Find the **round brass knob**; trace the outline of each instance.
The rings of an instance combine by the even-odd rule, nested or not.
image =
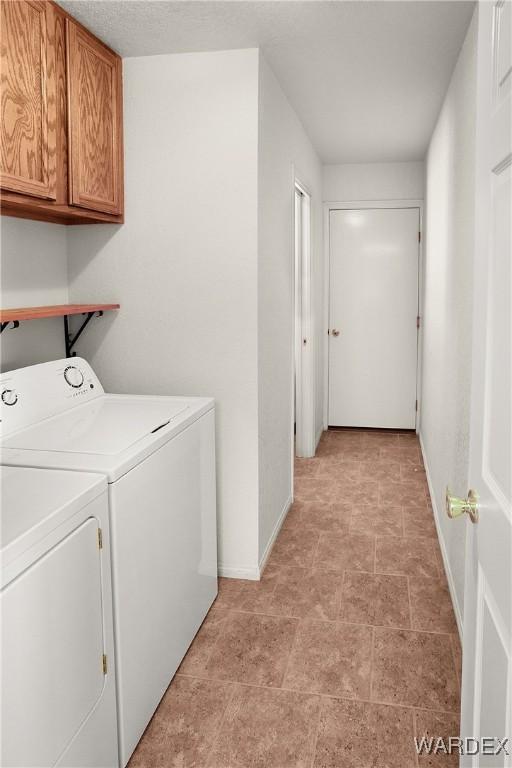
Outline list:
[[[463,515],[464,514],[468,514],[473,523],[478,523],[478,497],[475,491],[470,490],[466,499],[454,496],[453,496],[448,488],[446,490],[446,511],[449,518],[454,519]]]

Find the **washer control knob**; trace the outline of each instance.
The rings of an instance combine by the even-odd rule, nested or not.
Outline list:
[[[74,388],[80,388],[84,381],[84,377],[81,371],[75,366],[67,366],[64,372],[64,378],[68,385]]]
[[[2,401],[5,405],[12,406],[16,404],[18,400],[17,394],[14,390],[10,389],[6,389],[2,391],[1,397]]]

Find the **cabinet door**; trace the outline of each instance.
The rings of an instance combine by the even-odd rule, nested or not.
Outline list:
[[[78,25],[67,18],[68,135],[69,151],[69,204],[107,213],[118,214],[122,212],[123,199],[122,140],[122,82],[121,59]]]
[[[1,6],[1,99],[0,132],[1,147],[0,162],[0,185],[3,189],[47,199],[56,199],[56,95],[54,34],[55,29],[53,8],[50,3],[33,0],[2,0]]]

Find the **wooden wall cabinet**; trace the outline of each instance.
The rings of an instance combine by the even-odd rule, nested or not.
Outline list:
[[[122,203],[122,185],[120,181],[122,170],[122,144],[121,59],[75,23],[66,19],[67,37],[68,112],[69,172],[69,203],[73,205],[114,214],[120,214]]]
[[[67,224],[123,221],[122,63],[121,58],[50,0],[0,0],[1,14],[0,36],[2,53],[0,76],[1,101],[0,124],[0,201],[3,214]]]
[[[0,183],[4,189],[45,199],[56,199],[56,94],[54,26],[53,8],[43,2],[27,0],[23,2],[1,2],[1,17],[2,56],[1,65],[1,170]]]

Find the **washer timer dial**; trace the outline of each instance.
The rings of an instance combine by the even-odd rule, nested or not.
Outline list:
[[[18,399],[17,393],[11,389],[3,389],[1,396],[2,401],[5,405],[12,406],[16,404]]]
[[[71,365],[65,368],[64,377],[67,384],[72,387],[76,389],[81,387],[84,381],[84,377],[82,372],[75,366]]]

